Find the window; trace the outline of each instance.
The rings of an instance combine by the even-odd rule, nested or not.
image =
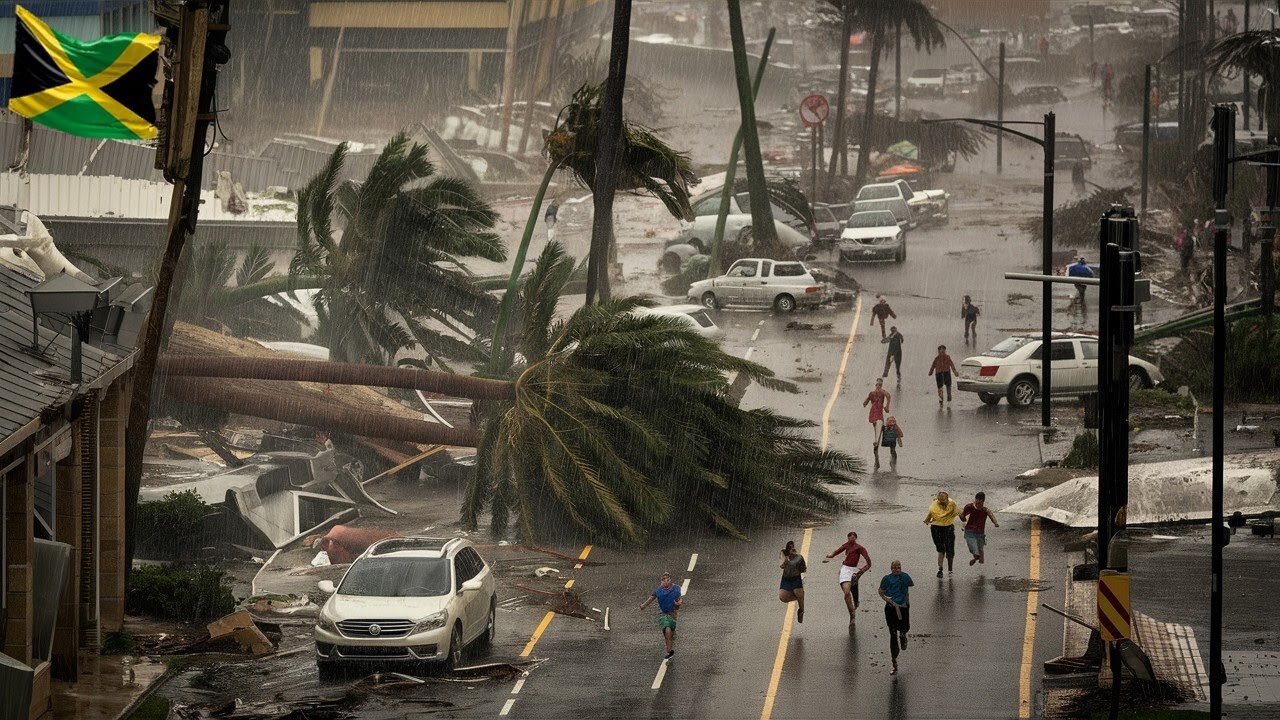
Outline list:
[[[866,211],[854,213],[850,218],[846,227],[856,229],[863,228],[886,227],[893,227],[897,225],[897,221],[892,212],[885,210],[879,211]]]
[[[875,200],[896,198],[900,197],[900,191],[895,185],[889,184],[884,185],[872,185],[866,186],[860,190],[857,196],[857,200]]]
[[[726,276],[734,278],[750,278],[756,276],[757,270],[755,263],[739,263],[730,268]]]
[[[799,263],[779,263],[775,266],[774,273],[775,277],[799,277],[806,273],[805,267]]]
[[[472,548],[466,547],[459,551],[454,559],[455,569],[455,591],[460,591],[463,583],[478,576],[484,567],[483,561]]]
[[[1097,360],[1099,356],[1098,345],[1097,341],[1088,340],[1081,342],[1081,348],[1084,360]]]
[[[764,261],[762,264],[761,278],[762,277],[766,278],[770,276],[770,272],[773,265],[773,263],[769,261]]]
[[[982,356],[989,357],[1003,358],[1009,356],[1032,341],[1032,338],[1022,337],[1013,337],[1005,340],[983,353]],[[1039,355],[1038,348],[1033,355],[1038,359]]]
[[[697,311],[689,315],[698,325],[704,328],[709,328],[714,326],[714,324],[708,315],[705,311]]]
[[[695,216],[710,216],[718,214],[720,200],[720,196],[716,195],[699,202],[694,208],[694,212]]]
[[[353,564],[344,578],[338,591],[341,595],[384,597],[427,597],[447,595],[449,590],[450,562],[441,558],[403,557],[368,557]]]
[[[1076,356],[1074,346],[1071,341],[1054,341],[1051,346],[1051,361],[1075,360]],[[1037,360],[1041,360],[1043,355],[1039,347],[1031,354],[1030,359]]]

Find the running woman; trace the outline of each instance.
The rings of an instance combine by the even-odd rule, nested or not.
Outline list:
[[[885,602],[884,613],[889,632],[892,663],[891,675],[896,675],[898,671],[897,660],[900,650],[905,651],[910,627],[909,608],[909,590],[914,584],[910,576],[902,571],[902,564],[898,559],[891,562],[891,573],[882,578],[878,591],[880,596]]]
[[[878,296],[878,300],[871,310],[871,326],[874,327],[878,319],[882,335],[882,341],[886,336],[886,332],[885,328],[887,319],[890,318],[896,319],[896,314],[889,305],[886,298],[882,296]]]
[[[788,541],[781,553],[780,567],[782,571],[779,594],[779,600],[784,603],[795,601],[797,605],[797,622],[803,623],[804,617],[804,602],[803,575],[807,570],[805,559],[798,551],[793,541]]]
[[[886,378],[892,364],[896,367],[899,384],[901,380],[902,346],[904,341],[904,337],[895,326],[891,326],[889,332],[888,336],[882,339],[882,344],[888,344],[884,370],[881,377]]]
[[[945,345],[939,345],[938,353],[933,360],[928,374],[935,376],[940,409],[943,405],[943,391],[944,385],[946,390],[946,402],[950,402],[952,398],[952,372],[958,372],[951,357],[947,354]]]
[[[675,655],[673,646],[677,622],[677,615],[683,601],[680,586],[673,583],[671,574],[664,572],[661,577],[660,585],[654,589],[640,606],[642,612],[653,600],[657,600],[660,613],[657,618],[657,624],[661,631],[664,639],[665,649],[664,659],[669,660]]]
[[[961,308],[961,316],[964,322],[964,339],[968,340],[972,331],[974,341],[976,342],[977,325],[977,321],[981,311],[977,306],[973,304],[969,295],[964,295]]]
[[[931,537],[938,554],[938,565],[937,578],[943,578],[943,560],[946,560],[948,572],[953,573],[953,565],[955,541],[954,523],[959,513],[959,509],[954,500],[950,499],[948,493],[941,490],[929,507],[924,523],[930,526]]]
[[[827,555],[823,562],[828,563],[830,559],[843,552],[844,556],[839,576],[839,584],[842,590],[850,618],[849,627],[854,628],[856,623],[856,610],[859,603],[859,595],[857,582],[861,575],[868,571],[871,567],[871,560],[865,548],[857,542],[857,533],[852,531],[847,534],[847,541]],[[859,567],[860,560],[865,560],[865,566]]]
[[[985,559],[984,551],[986,542],[985,533],[986,522],[989,518],[995,527],[1000,527],[993,512],[985,506],[985,492],[977,492],[973,502],[966,505],[958,518],[964,523],[964,536],[969,552],[973,556],[969,563],[971,567],[976,563],[984,563]]]
[[[870,406],[868,421],[872,425],[873,439],[873,452],[878,445],[880,425],[883,421],[885,414],[891,408],[892,395],[883,389],[883,379],[876,379],[874,389],[870,391],[863,403],[863,407]]]
[[[874,451],[875,461],[875,469],[880,468],[879,453],[879,447],[889,447],[891,468],[896,469],[897,455],[897,448],[903,446],[904,433],[898,424],[894,416],[888,416],[880,430],[879,439]]]

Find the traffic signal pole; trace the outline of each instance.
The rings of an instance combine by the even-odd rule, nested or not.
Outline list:
[[[1224,434],[1226,327],[1225,311],[1227,282],[1226,259],[1229,235],[1229,216],[1226,206],[1229,170],[1234,152],[1234,109],[1225,105],[1215,105],[1213,109],[1214,157],[1213,189],[1215,208],[1215,227],[1213,266],[1213,299],[1212,476],[1211,560],[1209,681],[1210,689],[1210,718],[1222,717],[1222,691],[1225,675],[1222,659],[1223,589],[1223,551],[1226,539],[1224,528]]]
[[[1042,273],[1047,276],[1053,275],[1053,226],[1056,116],[1052,111],[1044,115],[1043,125],[1044,179],[1042,221]],[[1051,352],[1052,328],[1052,284],[1046,281],[1042,285],[1042,376],[1040,392],[1042,426],[1047,429],[1051,426],[1052,370]]]
[[[1135,317],[1138,307],[1135,291],[1135,279],[1139,255],[1136,251],[1138,222],[1131,207],[1114,206],[1101,218],[1100,231],[1102,256],[1099,291],[1099,354],[1097,386],[1100,392],[1098,405],[1099,435],[1098,542],[1099,568],[1110,567],[1109,557],[1110,539],[1117,530],[1117,513],[1127,505],[1128,493],[1129,400],[1128,357],[1133,340]]]

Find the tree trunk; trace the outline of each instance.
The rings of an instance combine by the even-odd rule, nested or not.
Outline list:
[[[504,372],[506,364],[503,348],[506,338],[506,328],[518,291],[520,274],[523,270],[528,252],[548,187],[559,165],[558,161],[552,161],[545,172],[544,177],[535,195],[525,228],[512,265],[512,269],[506,282],[505,290],[495,322],[494,333],[491,344],[490,359],[488,369],[490,375],[497,376]]]
[[[543,37],[536,68],[530,84],[530,91],[527,95],[520,142],[519,154],[523,156],[527,153],[533,118],[535,101],[545,92],[547,86],[559,21],[563,8],[564,0],[555,0],[554,8],[549,6],[543,20]]]
[[[872,134],[874,123],[875,95],[879,69],[879,59],[881,54],[883,38],[882,28],[877,27],[872,30],[872,36],[868,90],[864,112],[863,126],[855,178],[855,185],[860,188],[866,180],[870,167],[870,153]]]
[[[835,121],[831,146],[832,154],[827,176],[826,191],[826,199],[830,201],[834,200],[831,184],[836,175],[838,158],[843,153],[847,152],[847,142],[845,138],[845,127],[849,69],[849,39],[852,32],[852,14],[847,1],[842,10],[842,29],[840,55],[840,75],[838,82]]]
[[[615,0],[608,76],[602,103],[598,132],[598,150],[594,183],[592,189],[594,210],[588,268],[586,302],[607,301],[611,296],[609,282],[609,246],[613,236],[613,214],[614,198],[623,159],[623,105],[629,48],[629,29],[632,0]]]
[[[183,382],[166,384],[164,391],[167,395],[195,404],[237,414],[296,424],[359,436],[425,444],[473,447],[477,445],[477,434],[472,428],[450,428],[442,424],[391,416],[384,413],[355,411],[330,404],[284,395],[269,395],[228,387],[226,383],[207,379],[189,378]]]
[[[160,359],[157,368],[160,374],[173,377],[194,377],[286,381],[408,389],[479,400],[510,400],[513,396],[513,386],[509,382],[414,368],[320,361],[254,357],[179,355],[166,355]]]
[[[901,120],[902,91],[901,76],[901,24],[900,20],[896,25],[895,30],[895,120]],[[944,76],[944,93],[945,91],[945,74]]]
[[[735,73],[739,98],[741,121],[740,125],[751,205],[750,209],[754,242],[757,248],[776,248],[778,241],[770,200],[765,179],[754,111],[754,95],[747,60],[739,0],[728,0],[731,41],[733,49]]]

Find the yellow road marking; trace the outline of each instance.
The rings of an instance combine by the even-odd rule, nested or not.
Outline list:
[[[830,425],[830,416],[843,384],[851,351],[854,343],[859,325],[861,308],[861,298],[859,294],[855,304],[855,310],[852,324],[832,392],[824,410],[821,423],[821,445],[824,450],[828,445]]]
[[[556,613],[548,611],[534,631],[530,639],[520,654],[520,657],[529,657],[532,653],[537,643],[549,626]],[[593,546],[587,544],[583,549],[578,558],[579,562],[575,564],[574,569],[581,569],[583,566],[582,561],[586,560],[591,551]],[[574,583],[574,579],[568,579],[564,585],[565,589],[573,588]]]
[[[1031,718],[1032,713],[1032,695],[1031,682],[1037,614],[1038,593],[1034,591],[1040,579],[1040,566],[1039,543],[1040,538],[1039,517],[1033,517],[1031,522],[1029,568],[1029,576],[1033,590],[1028,592],[1020,677],[1020,692],[1019,719]]]
[[[856,299],[853,319],[832,391],[824,410],[821,423],[821,448],[826,449],[829,440],[830,428],[830,417],[843,385],[847,370],[850,354],[855,341],[859,325],[861,309],[861,296]],[[784,615],[783,625],[760,720],[770,720],[774,705],[786,656],[789,638],[793,627],[793,606],[788,602]],[[801,554],[808,557],[814,528],[807,528],[803,536]]]

